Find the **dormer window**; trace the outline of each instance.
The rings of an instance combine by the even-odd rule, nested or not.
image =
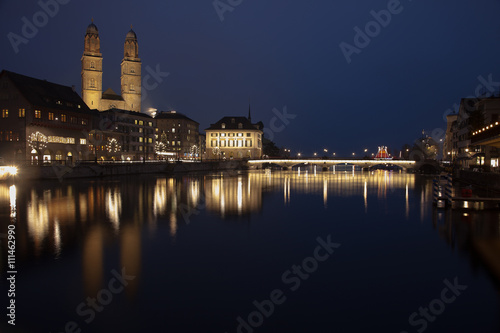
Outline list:
[[[221,126],[222,129],[225,129],[226,128],[226,124],[224,123],[222,123]]]
[[[242,129],[243,127],[242,123],[238,123],[238,129]]]
[[[233,117],[231,120],[232,123],[235,123],[235,119]]]

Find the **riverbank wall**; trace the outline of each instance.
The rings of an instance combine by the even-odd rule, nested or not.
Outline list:
[[[82,163],[72,166],[57,164],[38,166],[27,166],[18,168],[18,173],[15,177],[19,180],[35,180],[39,179],[58,180],[81,178],[127,175],[156,174],[173,174],[191,172],[206,172],[230,170],[244,170],[248,169],[246,161],[232,160],[227,161],[182,162],[184,161],[172,162],[123,163]]]
[[[480,172],[465,170],[459,170],[458,175],[458,180],[464,184],[476,186],[486,190],[491,190],[500,191],[500,173],[484,172]]]

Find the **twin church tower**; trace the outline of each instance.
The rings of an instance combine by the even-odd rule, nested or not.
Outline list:
[[[85,38],[84,51],[81,59],[82,67],[81,75],[82,79],[82,98],[90,109],[95,109],[102,111],[115,108],[139,112],[141,111],[141,61],[138,55],[138,43],[136,34],[132,29],[127,33],[124,45],[124,57],[121,63],[121,95],[117,94],[110,88],[103,92],[102,89],[102,81],[103,69],[102,64],[103,58],[100,52],[100,40],[97,26],[92,22],[87,28]]]

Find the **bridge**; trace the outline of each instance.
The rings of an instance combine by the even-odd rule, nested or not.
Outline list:
[[[257,166],[265,164],[274,164],[287,169],[299,165],[315,165],[322,168],[329,168],[338,165],[349,165],[358,166],[364,169],[368,169],[376,165],[392,165],[400,167],[406,170],[408,167],[419,168],[422,163],[418,163],[414,161],[406,160],[393,160],[391,159],[377,160],[341,159],[343,160],[337,159],[261,159],[259,160],[249,160],[248,164]]]

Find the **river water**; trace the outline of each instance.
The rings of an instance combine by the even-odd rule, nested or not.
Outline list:
[[[494,265],[500,255],[500,214],[498,210],[438,209],[432,206],[432,177],[386,171],[364,172],[355,171],[321,172],[309,169],[296,171],[259,171],[167,176],[144,176],[24,183],[18,178],[14,184],[0,184],[1,270],[2,332],[353,332],[499,332],[500,326],[498,275]],[[14,294],[7,297],[10,289],[7,239],[8,225],[15,225],[16,249]],[[15,326],[8,324],[8,306],[15,299]]]

